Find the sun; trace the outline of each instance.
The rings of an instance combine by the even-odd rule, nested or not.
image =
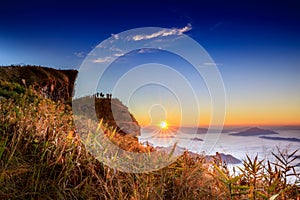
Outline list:
[[[161,121],[159,125],[161,129],[168,129],[168,125],[166,121]]]

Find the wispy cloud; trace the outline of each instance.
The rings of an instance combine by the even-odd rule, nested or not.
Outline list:
[[[123,52],[123,50],[114,46],[111,46],[109,49],[109,50],[119,52]]]
[[[87,55],[83,52],[74,52],[73,54],[78,57],[81,58],[85,57]]]
[[[192,30],[192,28],[191,24],[186,24],[188,25],[180,29],[178,29],[178,32],[181,34],[188,31]]]
[[[100,58],[98,58],[91,61],[94,63],[106,63],[110,62],[115,59],[119,57],[125,55],[122,53],[116,53],[111,56],[108,56]]]
[[[148,53],[154,53],[160,51],[158,49],[148,48],[143,48],[138,51],[139,54]]]
[[[177,28],[168,29],[164,29],[160,31],[150,34],[143,34],[135,35],[130,38],[127,39],[137,41],[143,40],[146,40],[158,37],[161,37],[175,35],[181,35],[185,32],[192,30],[192,28],[191,24],[188,24],[184,27],[179,29]]]
[[[103,58],[98,58],[92,61],[92,62],[97,63],[104,63],[112,61],[113,57],[108,56]]]
[[[205,62],[207,63],[202,63],[206,66],[221,66],[224,64],[220,63],[210,62]]]
[[[122,53],[115,53],[114,55],[115,57],[119,57],[125,55]]]
[[[120,39],[119,38],[119,35],[117,34],[111,34],[112,37],[116,40]]]

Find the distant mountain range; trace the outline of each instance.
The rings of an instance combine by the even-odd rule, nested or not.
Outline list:
[[[285,126],[275,127],[274,130],[282,130],[280,131],[289,130],[300,130],[300,126],[292,125],[288,125],[290,126]]]
[[[252,127],[233,127],[229,128],[225,127],[224,129],[223,127],[222,133],[228,133],[237,132],[235,133],[239,132],[244,131],[251,128]]]
[[[214,159],[220,159],[220,157],[222,161],[228,164],[237,164],[241,163],[241,161],[233,156],[229,154],[219,153],[217,151],[216,155],[211,156],[213,155],[206,156],[206,160],[208,161],[212,161]]]
[[[227,164],[240,164],[241,162],[242,161],[236,158],[230,154],[226,154],[217,152],[216,153],[215,155],[206,155],[205,158],[207,162],[213,162],[214,160],[219,161],[221,161]],[[180,154],[185,151],[187,150],[187,152],[191,157],[196,158],[202,155],[190,151],[185,148],[179,147],[177,146],[176,150],[175,151],[181,152]],[[173,147],[166,147],[156,146],[155,149],[157,150],[169,152],[171,151]]]
[[[196,134],[206,134],[208,130],[207,128],[193,127],[187,127],[183,126],[179,128],[178,127],[170,126],[169,128],[170,132],[175,133],[193,134],[195,133]],[[156,126],[147,126],[149,127],[145,127],[142,129],[146,132],[152,132],[156,130],[157,130],[158,127]],[[179,130],[180,128],[180,132]]]
[[[205,157],[208,162],[213,162],[211,161],[218,160],[224,162],[228,164],[237,164],[241,163],[241,160],[240,160],[229,154],[220,153],[216,152],[216,155],[209,155],[205,156]],[[196,157],[200,155],[196,153],[195,153],[189,151],[188,153],[193,157]]]
[[[202,134],[206,134],[208,130],[207,128],[203,128],[197,127],[199,128],[187,127],[182,127],[180,128],[181,132],[186,133],[191,133]]]
[[[244,131],[242,131],[238,133],[233,133],[229,135],[240,136],[258,136],[265,135],[280,134],[276,132],[271,130],[263,129],[255,127],[254,128],[250,128]]]
[[[277,137],[264,136],[260,136],[260,138],[272,140],[278,140],[285,141],[296,142],[300,142],[300,139],[296,138],[291,138]]]

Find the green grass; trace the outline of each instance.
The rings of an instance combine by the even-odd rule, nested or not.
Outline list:
[[[297,199],[299,195],[299,186],[287,182],[288,176],[298,176],[292,163],[295,154],[279,150],[274,154],[276,162],[261,160],[257,157],[251,160],[248,156],[244,161],[241,174],[231,174],[226,165],[217,156],[211,163],[207,162],[204,156],[192,157],[186,152],[173,163],[167,167],[153,172],[143,173],[127,173],[112,169],[97,160],[87,151],[74,127],[72,112],[70,106],[61,103],[57,103],[39,96],[32,90],[18,92],[5,99],[0,99],[0,199],[131,199],[261,199]],[[126,150],[136,152],[152,152],[156,150],[151,147],[145,147],[139,144],[136,138],[118,133],[108,126],[102,123],[98,124],[104,131],[106,136],[115,144]],[[6,91],[15,91],[13,88]],[[83,123],[89,123],[83,119]]]

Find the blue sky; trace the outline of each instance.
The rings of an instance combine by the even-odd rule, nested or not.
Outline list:
[[[13,1],[2,1],[0,9],[0,20],[1,64],[25,63],[46,65],[63,68],[78,67],[82,60],[81,56],[86,54],[94,47],[113,33],[118,33],[132,28],[152,26],[170,28],[174,27],[181,28],[190,23],[193,28],[188,34],[204,46],[216,61],[225,61],[237,56],[243,58],[256,58],[273,55],[289,55],[288,61],[295,59],[299,53],[299,18],[297,1],[286,1],[281,3],[270,1],[167,1],[154,1],[150,2],[136,1],[100,1],[104,3],[93,1],[76,2],[44,1]]]
[[[21,64],[29,64],[46,66],[58,68],[73,68],[78,69],[87,54],[102,41],[114,34],[134,28],[143,27],[183,28],[190,25],[191,29],[185,33],[203,46],[218,66],[224,82],[227,96],[227,123],[248,124],[282,124],[286,123],[300,124],[300,23],[299,4],[296,0],[280,1],[169,1],[101,1],[62,2],[58,1],[13,1],[2,1],[0,8],[0,65]]]

